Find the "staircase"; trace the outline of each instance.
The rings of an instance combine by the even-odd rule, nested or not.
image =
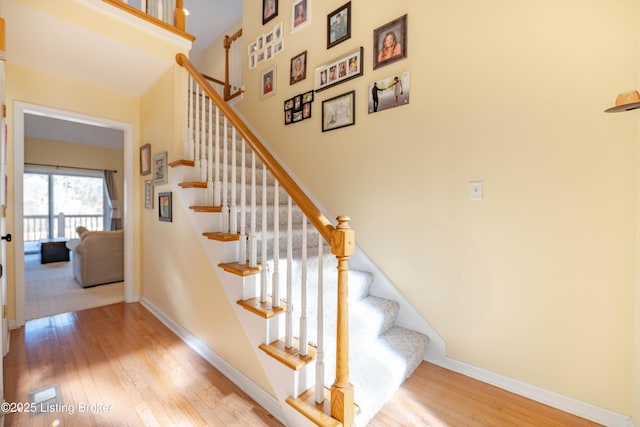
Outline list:
[[[183,159],[171,163],[173,184],[179,200],[188,210],[193,227],[202,235],[202,242],[210,261],[216,266],[219,278],[257,355],[282,407],[288,425],[366,425],[423,359],[428,343],[427,335],[395,325],[400,306],[397,302],[371,294],[373,273],[349,269],[348,261],[355,249],[354,233],[349,226],[349,217],[340,216],[335,227],[327,220],[184,56],[179,55],[177,61],[189,72],[187,96],[187,141]]]

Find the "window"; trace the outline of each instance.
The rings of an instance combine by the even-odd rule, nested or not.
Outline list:
[[[71,238],[75,237],[75,228],[81,225],[92,230],[104,230],[106,197],[103,177],[99,174],[94,176],[41,172],[29,172],[24,174],[24,196],[23,201],[24,241],[32,241],[56,237],[62,237]]]

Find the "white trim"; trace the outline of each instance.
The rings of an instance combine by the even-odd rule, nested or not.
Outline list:
[[[23,217],[23,184],[24,162],[24,117],[26,113],[62,119],[75,122],[122,130],[124,135],[123,153],[124,161],[124,171],[123,184],[124,190],[123,219],[125,254],[125,275],[124,298],[126,302],[135,302],[140,297],[134,293],[134,271],[132,262],[134,253],[133,230],[134,219],[133,212],[133,188],[134,170],[133,129],[132,124],[107,119],[18,101],[14,101],[13,116],[13,148],[14,218],[14,235],[21,238],[14,238],[14,262],[16,326],[24,326],[25,320],[24,257],[18,255],[24,253],[23,230],[23,223],[15,219]]]
[[[634,423],[630,417],[589,403],[565,396],[555,392],[486,370],[452,358],[446,357],[444,363],[439,364],[443,367],[481,381],[561,410],[610,427],[634,427]]]
[[[142,297],[139,302],[192,349],[223,374],[227,378],[281,422],[286,425],[286,418],[280,405],[277,399],[265,391],[224,359],[213,351],[205,344],[173,320],[147,299]]]

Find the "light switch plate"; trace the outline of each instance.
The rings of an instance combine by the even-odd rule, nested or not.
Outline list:
[[[469,183],[469,200],[482,200],[483,198],[483,182],[481,181],[472,181],[470,182]]]

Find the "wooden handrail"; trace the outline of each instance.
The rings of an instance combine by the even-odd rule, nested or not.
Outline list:
[[[201,73],[204,78],[213,82],[220,85],[225,86],[226,84],[224,81],[220,80],[208,75]]]
[[[140,18],[175,34],[192,42],[195,41],[196,37],[184,31],[185,26],[184,12],[181,6],[178,12],[178,4],[183,2],[182,0],[178,0],[176,4],[176,9],[174,12],[174,18],[176,23],[176,27],[168,24],[163,21],[145,13],[129,5],[124,3],[120,0],[102,0],[105,2],[115,7],[119,8]],[[181,22],[182,28],[178,27]]]
[[[177,53],[176,62],[187,70],[229,121],[236,129],[262,162],[292,198],[301,210],[323,237],[333,247],[333,241],[332,232],[336,229],[282,167],[258,139],[212,87],[197,69],[193,65],[183,53]]]

